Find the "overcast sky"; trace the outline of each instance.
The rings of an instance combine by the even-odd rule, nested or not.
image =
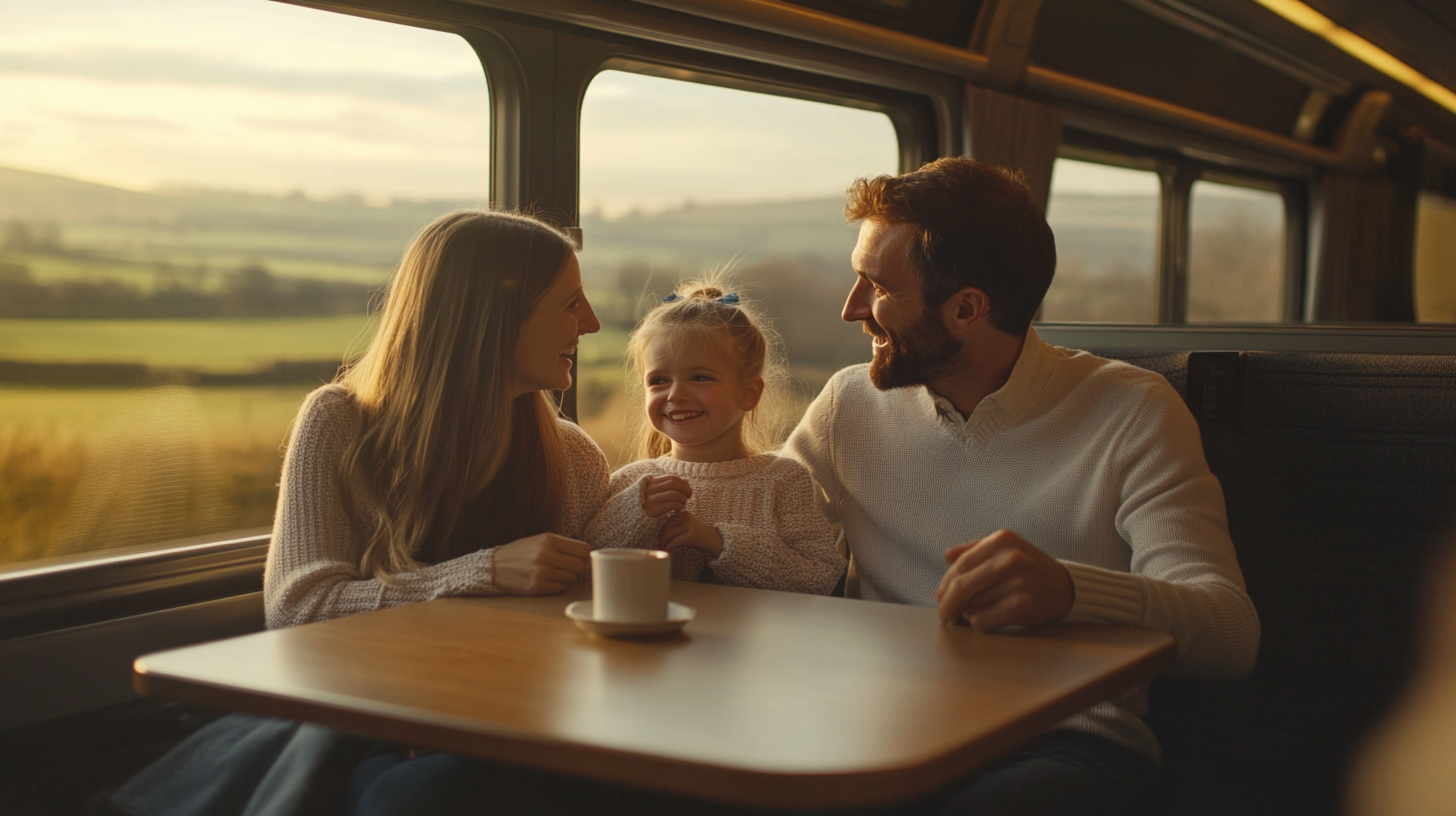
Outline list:
[[[484,200],[488,181],[488,92],[483,72],[472,50],[457,36],[259,0],[0,0],[0,165],[70,176],[137,189],[182,184],[284,193],[299,188],[316,197],[354,191],[376,199],[442,197]],[[797,198],[840,194],[855,176],[895,171],[894,128],[878,113],[608,71],[588,89],[582,117],[582,206],[614,214],[637,207],[655,209],[682,203]],[[1120,192],[1146,189],[1146,177],[1068,170],[1055,179],[1058,190]]]

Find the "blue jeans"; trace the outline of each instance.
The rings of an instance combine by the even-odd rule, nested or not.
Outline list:
[[[1045,733],[996,761],[959,786],[953,786],[938,810],[939,816],[1109,816],[1131,816],[1153,812],[1157,802],[1161,776],[1159,765],[1152,759],[1099,737],[1067,729]]]
[[[427,813],[436,816],[543,814],[650,816],[654,814],[762,814],[766,811],[744,809],[514,767],[476,761],[443,752],[411,760],[400,754],[378,754],[360,764],[350,780],[345,812],[357,816],[402,816]],[[1159,769],[1155,761],[1099,737],[1066,730],[1041,735],[968,778],[926,797],[888,807],[842,811],[857,816],[909,816],[916,813],[961,816],[1129,816],[1150,812],[1158,799]]]

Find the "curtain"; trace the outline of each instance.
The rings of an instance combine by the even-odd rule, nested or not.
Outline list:
[[[1414,322],[1412,250],[1416,203],[1416,186],[1388,176],[1332,171],[1324,176],[1320,192],[1319,236],[1316,242],[1315,274],[1308,318],[1317,322],[1370,322],[1385,321]]]
[[[1009,94],[967,84],[966,92],[966,115],[971,144],[971,156],[980,161],[1021,171],[1034,197],[1044,210],[1048,202],[1052,171],[1061,137],[1062,111],[1058,108]]]

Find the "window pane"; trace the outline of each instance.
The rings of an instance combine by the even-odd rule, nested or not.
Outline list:
[[[897,172],[898,146],[891,122],[880,113],[608,70],[594,79],[584,99],[581,127],[582,266],[589,295],[605,325],[601,333],[582,339],[579,404],[582,424],[618,464],[632,459],[625,446],[642,408],[625,402],[623,355],[625,337],[643,310],[672,290],[676,280],[731,266],[746,295],[761,301],[783,336],[792,372],[803,387],[795,401],[798,412],[839,366],[869,360],[871,346],[859,327],[839,319],[853,277],[848,260],[858,232],[843,219],[843,192],[855,177]]]
[[[1188,321],[1193,322],[1274,322],[1284,319],[1285,233],[1283,198],[1278,193],[1198,180],[1192,187],[1190,202],[1190,251],[1188,273]]]
[[[1157,173],[1065,159],[1055,160],[1047,217],[1056,239],[1058,262],[1055,278],[1044,302],[1041,319],[1051,321],[1157,322],[1156,282],[1160,189]]]
[[[1423,192],[1418,201],[1414,265],[1417,320],[1423,323],[1456,323],[1456,199]]]
[[[0,563],[107,548],[230,534],[271,525],[284,437],[300,400],[369,339],[366,301],[385,281],[413,232],[439,213],[488,199],[489,107],[485,78],[473,50],[457,36],[281,4],[243,0],[152,0],[146,3],[60,0],[9,5],[0,38]]]

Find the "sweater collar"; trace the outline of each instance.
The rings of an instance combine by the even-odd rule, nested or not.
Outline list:
[[[1055,369],[1056,349],[1040,339],[1034,328],[1028,327],[1025,341],[1009,378],[1001,388],[985,397],[973,410],[969,417],[963,417],[949,400],[926,387],[926,392],[940,416],[974,434],[979,442],[984,442],[995,432],[1013,426],[1044,390]]]
[[[673,474],[690,478],[733,478],[747,475],[766,468],[778,458],[774,453],[761,453],[744,458],[720,462],[689,462],[673,459],[670,454],[662,456],[655,460],[662,469]]]

